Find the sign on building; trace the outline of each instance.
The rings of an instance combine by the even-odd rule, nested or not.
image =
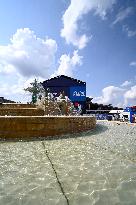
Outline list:
[[[86,99],[86,87],[84,86],[73,86],[75,87],[70,87],[70,99],[73,101],[85,101]]]

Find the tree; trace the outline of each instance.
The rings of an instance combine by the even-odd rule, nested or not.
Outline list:
[[[38,82],[35,78],[34,82],[33,82],[29,84],[33,86],[29,87],[28,87],[23,90],[30,92],[31,94],[32,92],[32,102],[33,104],[37,102],[38,95],[41,93],[45,92],[44,88],[43,87],[40,82],[39,84]]]

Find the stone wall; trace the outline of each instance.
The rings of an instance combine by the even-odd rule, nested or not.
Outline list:
[[[42,116],[44,115],[44,111],[36,108],[3,108],[5,109],[0,109],[0,116],[7,116],[5,115],[10,116]]]
[[[36,106],[32,104],[28,104],[18,103],[2,103],[4,104],[0,104],[0,109],[4,109],[17,108],[36,108]]]
[[[40,137],[55,136],[81,132],[89,130],[95,128],[96,124],[96,120],[95,117],[81,116],[68,116],[70,117],[62,116],[34,116],[20,116],[16,117],[8,116],[7,117],[1,116],[0,119],[0,138],[21,138],[36,137]]]

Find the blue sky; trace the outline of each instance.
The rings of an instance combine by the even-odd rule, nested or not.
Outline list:
[[[87,95],[93,97],[94,102],[107,104],[111,103],[118,106],[136,105],[136,16],[136,0],[58,0],[51,0],[47,1],[43,0],[0,0],[0,25],[1,29],[0,34],[0,96],[18,101],[27,101],[29,97],[23,90],[35,77],[41,81],[57,75],[64,74],[87,82]]]

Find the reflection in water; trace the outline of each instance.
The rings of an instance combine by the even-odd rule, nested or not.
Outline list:
[[[68,204],[61,189],[51,164],[52,163],[57,174],[57,176],[65,193],[70,205],[102,205],[123,204],[134,205],[136,201],[136,196],[135,192],[136,188],[136,126],[132,126],[124,124],[117,124],[106,122],[101,122],[94,131],[89,132],[83,135],[68,138],[53,140],[44,140],[43,143],[41,141],[25,142],[1,142],[0,147],[0,204],[5,205],[24,205],[28,204],[29,205],[42,205],[46,204],[51,205],[63,205]],[[51,163],[46,154],[46,150],[51,161]]]

